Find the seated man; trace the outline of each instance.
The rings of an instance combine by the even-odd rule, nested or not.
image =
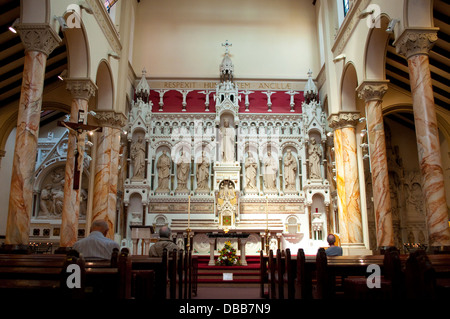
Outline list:
[[[333,234],[329,234],[327,237],[327,241],[328,241],[330,247],[325,250],[326,255],[329,256],[342,256],[343,252],[342,247],[338,246],[335,246],[336,238]]]
[[[165,226],[163,226],[159,231],[159,238],[157,242],[150,247],[149,252],[149,256],[152,257],[161,257],[164,249],[168,249],[167,250],[170,254],[174,249],[178,250],[179,249],[177,245],[170,239],[171,231],[169,227]]]
[[[89,236],[85,238],[80,240],[74,244],[73,248],[81,254],[84,258],[91,259],[93,258],[98,259],[111,259],[112,253],[114,248],[120,249],[119,244],[109,238],[105,237],[109,229],[108,223],[103,220],[96,220],[92,223]]]

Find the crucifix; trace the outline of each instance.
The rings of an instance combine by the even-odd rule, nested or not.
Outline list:
[[[85,116],[84,111],[80,110],[78,114],[78,123],[58,121],[58,126],[64,127],[71,131],[75,134],[76,140],[75,159],[74,170],[73,179],[74,177],[73,188],[75,190],[79,190],[80,174],[82,171],[84,155],[85,141],[87,133],[91,134],[96,131],[101,132],[103,128],[96,126],[88,125],[84,124],[85,120]]]

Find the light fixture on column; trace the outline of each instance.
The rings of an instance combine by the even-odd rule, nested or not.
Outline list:
[[[365,154],[363,157],[363,160],[368,159],[370,158],[369,154]]]
[[[333,135],[333,131],[332,133],[331,131],[327,133],[328,138],[329,137],[332,137]]]
[[[63,32],[64,31],[68,28],[68,26],[65,19],[61,16],[54,16],[54,19],[57,20]]]
[[[91,110],[92,111],[87,112],[92,116],[94,117],[98,114],[97,113]]]
[[[360,134],[362,138],[363,137],[366,135],[367,131],[366,129],[362,129]]]
[[[346,56],[345,54],[341,54],[337,56],[333,59],[333,63],[334,61],[335,63],[341,60],[343,60],[347,57]]]
[[[365,117],[361,117],[360,119],[359,117],[359,122],[362,123],[366,121],[366,118]]]
[[[18,17],[8,29],[12,32],[15,33],[17,33],[17,29],[16,31],[15,26],[19,23],[19,19]]]
[[[395,25],[400,21],[397,19],[394,19],[390,20],[390,21],[386,30],[387,33],[393,33],[394,31]]]
[[[366,9],[362,11],[358,16],[359,19],[363,19],[370,15],[374,13],[374,10],[373,9],[371,10]]]
[[[369,145],[367,143],[363,143],[359,145],[361,146],[359,147],[363,148],[367,148]]]
[[[109,52],[108,53],[108,57],[111,57],[115,59],[120,59],[119,53],[118,55],[116,52],[111,52],[113,51]]]
[[[60,75],[58,75],[58,79],[62,81],[64,80],[67,75],[67,71],[66,69],[62,71]]]

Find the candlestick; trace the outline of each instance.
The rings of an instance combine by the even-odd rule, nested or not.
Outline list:
[[[265,241],[266,255],[269,255],[269,234],[268,217],[268,195],[266,195],[266,236]]]
[[[190,226],[190,194],[188,197],[188,229]]]

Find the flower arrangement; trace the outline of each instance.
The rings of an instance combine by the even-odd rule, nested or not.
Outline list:
[[[239,259],[236,255],[236,251],[232,246],[230,241],[226,241],[228,242],[225,242],[224,248],[219,251],[219,255],[220,254],[216,263],[216,265],[224,266],[228,266],[239,265],[240,263]]]

